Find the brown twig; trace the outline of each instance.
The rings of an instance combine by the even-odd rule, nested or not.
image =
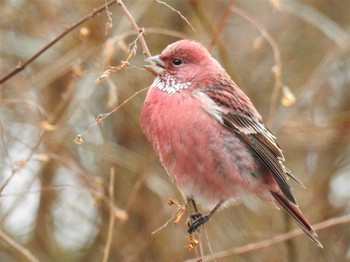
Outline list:
[[[35,262],[39,262],[39,260],[27,249],[14,240],[9,236],[5,234],[1,229],[0,232],[0,239],[1,239],[11,246],[13,248],[23,255],[28,261]]]
[[[208,233],[205,226],[203,226],[203,228],[207,244],[209,253],[213,256],[213,260],[216,262],[216,258],[215,258],[213,250],[211,244]]]
[[[139,94],[147,90],[150,87],[146,87],[136,92],[131,96],[125,100],[119,105],[108,113],[98,115],[95,122],[88,127],[83,133],[77,135],[75,139],[75,143],[80,144],[84,143],[83,138],[84,134],[85,136],[90,129],[98,124],[111,114],[115,112],[128,102],[133,98]]]
[[[195,32],[195,29],[194,28],[188,20],[183,14],[182,16],[182,13],[171,6],[165,2],[159,0],[155,0],[159,3],[164,5],[173,11],[179,14],[180,17],[189,25],[191,29]]]
[[[145,30],[139,28],[129,11],[121,0],[112,0],[102,5],[92,12],[84,17],[67,29],[46,45],[30,58],[24,62],[19,62],[15,69],[2,78],[0,80],[0,85],[7,81],[9,79],[23,70],[31,63],[66,35],[87,21],[95,17],[99,13],[105,10],[110,6],[116,3],[120,6],[127,17],[130,21],[134,29],[140,34]],[[146,43],[142,35],[140,37],[140,42],[143,50],[143,54],[147,57],[151,56]]]
[[[37,141],[32,150],[27,158],[20,161],[16,163],[17,165],[17,166],[12,168],[11,173],[1,186],[0,189],[0,196],[1,196],[3,191],[7,186],[9,183],[18,172],[23,169],[26,164],[27,164],[34,154],[37,148],[38,149],[41,144],[44,133],[45,132],[41,132]]]
[[[136,55],[137,47],[137,42],[144,32],[144,29],[141,29],[141,31],[133,42],[129,44],[128,51],[128,55],[126,60],[121,62],[118,66],[109,66],[109,67],[99,78],[94,81],[98,83],[99,83],[105,80],[109,77],[112,72],[116,72],[126,67],[131,65],[129,62],[130,59],[135,55]]]
[[[143,53],[145,57],[147,57],[151,56],[151,55],[148,48],[142,33],[145,30],[143,29],[142,29],[138,26],[133,17],[129,11],[124,4],[122,0],[116,0],[117,4],[121,7],[123,11],[131,23],[131,24],[136,31],[140,34],[140,43],[143,50]]]
[[[133,207],[134,207],[138,199],[140,192],[141,189],[147,179],[151,173],[149,169],[152,165],[151,165],[154,160],[156,159],[156,155],[152,153],[152,155],[148,157],[148,159],[140,168],[140,169],[136,171],[139,175],[137,180],[136,180],[128,198],[128,201],[125,206],[125,212],[129,213],[132,208]]]
[[[175,37],[180,39],[189,38],[189,35],[182,33],[181,32],[169,29],[157,27],[147,27],[147,34],[157,34]],[[126,38],[129,36],[134,35],[139,35],[140,33],[134,31],[136,30],[130,30],[117,35],[116,35],[112,37],[107,40],[108,44],[113,45],[115,45],[117,42]]]
[[[110,212],[109,223],[107,239],[106,245],[103,253],[103,257],[102,261],[105,262],[109,261],[108,260],[109,255],[111,247],[115,221],[114,208],[114,188],[115,172],[114,168],[111,168],[110,174],[109,189],[109,197],[111,205],[110,206]]]
[[[307,3],[303,3],[302,1],[279,1],[278,11],[279,10],[283,12],[287,12],[295,16],[316,27],[333,41],[339,46],[344,48],[348,47],[350,39],[350,35],[347,30],[338,25],[335,21],[331,19],[318,10]]]
[[[234,1],[230,0],[227,5],[223,14],[220,19],[218,24],[217,24],[216,28],[213,33],[212,37],[208,45],[208,50],[210,50],[214,45],[217,40],[217,39],[225,24],[225,23],[232,11],[233,6],[233,2]]]
[[[30,58],[26,61],[22,63],[23,62],[19,62],[15,69],[2,78],[0,80],[0,85],[2,84],[12,77],[20,72],[25,69],[26,65],[27,66],[35,60],[46,51],[65,36],[66,35],[87,21],[93,18],[99,13],[105,10],[110,6],[116,3],[116,0],[112,0],[102,5],[78,21],[70,27],[68,28],[46,45]]]
[[[160,227],[155,230],[151,233],[152,235],[156,234],[170,224],[171,221],[173,225],[177,225],[182,218],[186,208],[185,205],[181,205],[178,201],[170,199],[169,198],[168,205],[173,206],[174,204],[177,208],[177,209],[173,216]]]
[[[252,17],[249,14],[242,10],[236,7],[232,7],[231,10],[235,13],[239,15],[247,20],[255,27],[259,30],[261,34],[269,43],[272,48],[275,62],[275,64],[272,68],[275,78],[275,83],[273,91],[271,98],[270,110],[269,114],[269,118],[267,122],[270,122],[271,118],[275,111],[276,110],[277,100],[279,92],[283,85],[282,78],[282,66],[280,50],[277,43],[264,27],[260,24]]]
[[[112,14],[109,10],[107,3],[107,0],[105,0],[106,10],[107,18],[108,16],[108,21],[105,26],[105,35],[108,35],[109,28],[110,30],[113,26],[113,21],[111,16]]]
[[[304,234],[304,232],[299,228],[286,233],[279,235],[270,239],[265,240],[258,242],[248,244],[240,247],[227,250],[203,257],[202,258],[203,260],[208,261],[215,259],[225,258],[234,255],[238,255],[254,251],[274,245],[291,239]],[[350,221],[350,214],[348,214],[343,216],[326,220],[315,225],[313,227],[315,230],[319,230],[342,224],[349,223]],[[185,261],[188,262],[195,262],[195,259]]]
[[[132,27],[138,32],[138,36],[137,39],[132,43],[135,43],[135,48],[136,46],[136,41],[139,40],[142,48],[144,56],[147,57],[151,56],[143,35],[144,31],[144,29],[139,27],[135,21],[133,17],[127,8],[124,4],[122,0],[116,0],[117,4],[121,7],[123,11],[131,23]],[[78,134],[75,139],[75,141],[78,145],[84,143],[82,137],[87,133],[89,129],[95,126],[101,122],[104,119],[116,111],[122,106],[134,97],[140,93],[148,89],[148,87],[136,92],[117,107],[111,111],[105,114],[100,114],[96,119],[95,123],[89,126],[87,130],[85,130],[82,134]],[[125,62],[120,65],[121,68],[127,66]],[[128,60],[131,56],[132,56],[133,52],[130,52]],[[104,79],[102,75],[98,80]],[[117,66],[117,70],[121,69],[118,67]]]

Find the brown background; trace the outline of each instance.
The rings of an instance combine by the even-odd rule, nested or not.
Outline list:
[[[94,82],[111,65],[116,66],[128,57],[127,46],[136,39],[136,34],[120,7],[114,5],[109,8],[113,24],[106,35],[104,30],[109,17],[104,11],[66,36],[21,72],[0,86],[0,226],[1,230],[0,261],[26,261],[25,254],[28,250],[38,261],[102,261],[104,254],[106,261],[180,261],[196,257],[184,247],[188,244],[185,218],[176,226],[169,225],[155,235],[150,233],[162,226],[176,212],[176,207],[167,205],[168,197],[183,201],[176,187],[168,178],[139,128],[139,113],[146,92],[139,94],[84,135],[84,144],[74,144],[74,138],[94,123],[97,115],[110,111],[136,92],[152,84],[153,76],[147,72],[130,66],[113,73],[102,83]],[[294,189],[303,213],[314,224],[345,215],[349,222],[350,174],[350,31],[350,1],[262,1],[257,0],[237,1],[166,1],[188,19],[195,31],[175,12],[155,1],[130,1],[124,2],[138,25],[146,30],[145,40],[152,54],[158,54],[170,43],[181,38],[195,39],[210,48],[213,55],[251,99],[269,127],[276,135],[286,157],[286,165],[306,184],[306,190],[294,184]],[[0,79],[10,72],[20,61],[24,61],[75,22],[105,1],[44,1],[40,0],[22,1],[1,0]],[[256,199],[247,199],[244,205],[229,208],[219,213],[206,226],[210,241],[204,237],[205,254],[209,254],[207,242],[211,244],[214,253],[273,238],[298,227],[285,214]],[[320,249],[304,236],[239,255],[228,256],[218,261],[350,261],[350,228],[348,223],[331,225],[317,232],[325,249]],[[228,9],[230,4],[242,10],[253,18],[253,22],[271,35],[281,56],[281,81],[295,96],[295,103],[287,108],[280,101],[287,95],[280,90],[274,97],[276,79],[272,69],[276,64],[272,47],[254,25],[244,17]],[[138,42],[137,54],[128,61],[134,66],[143,67],[142,48]]]

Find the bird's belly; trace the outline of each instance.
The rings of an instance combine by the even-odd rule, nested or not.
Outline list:
[[[168,103],[167,110],[160,105],[156,108],[142,113],[141,118],[144,122],[147,121],[147,130],[143,127],[146,135],[153,145],[162,163],[170,177],[174,180],[182,193],[187,197],[191,197],[209,209],[216,205],[219,201],[234,199],[245,193],[254,192],[262,182],[258,172],[259,167],[251,153],[235,133],[227,129],[195,103],[188,98],[181,98],[181,103],[173,104],[170,111]]]
[[[172,143],[172,146],[162,150],[162,155],[163,163],[170,176],[173,176],[179,188],[185,196],[193,198],[210,209],[222,200],[237,199],[240,195],[255,191],[260,183],[258,171],[254,159],[241,142],[235,135],[225,130],[218,131],[211,128],[206,127],[206,130],[199,130],[193,133],[183,133],[183,129],[179,131],[179,137],[185,136],[181,142],[177,143]],[[227,135],[231,137],[224,137]]]

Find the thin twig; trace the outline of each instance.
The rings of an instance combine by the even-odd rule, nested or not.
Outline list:
[[[159,0],[155,0],[159,3],[164,5],[173,11],[179,14],[179,15],[191,28],[195,33],[195,29],[194,28],[188,20],[183,14],[182,16],[182,13],[171,6],[165,2]]]
[[[113,26],[113,21],[111,16],[112,14],[109,10],[107,3],[107,0],[105,0],[106,8],[106,12],[108,19],[108,21],[105,26],[105,35],[108,35],[109,28],[110,30]]]
[[[225,24],[225,23],[232,11],[233,6],[233,2],[234,1],[230,0],[227,5],[223,14],[220,19],[216,28],[208,45],[208,50],[210,50],[214,45],[217,40],[217,39]]]
[[[25,256],[28,261],[35,262],[39,262],[39,260],[27,249],[10,237],[11,236],[6,235],[0,228],[0,239],[4,240],[7,243],[16,250],[24,256]]]
[[[208,249],[210,253],[210,255],[212,255],[214,259],[215,262],[216,262],[216,257],[215,259],[214,253],[212,249],[211,243],[209,237],[208,233],[205,226],[203,224],[203,228],[205,235],[208,247]]]
[[[147,27],[147,33],[150,34],[158,34],[171,36],[176,37],[182,39],[190,38],[189,37],[189,35],[181,32],[169,29],[163,28],[151,27]]]
[[[2,78],[0,80],[0,85],[7,81],[9,79],[23,70],[31,63],[66,35],[87,21],[95,17],[99,13],[105,10],[110,6],[116,3],[120,6],[127,17],[130,21],[134,29],[139,33],[140,33],[144,30],[139,28],[132,16],[122,1],[123,0],[112,0],[106,3],[105,3],[92,12],[90,13],[68,28],[46,45],[30,58],[24,62],[19,62],[15,69]],[[143,50],[143,54],[147,57],[151,56],[146,43],[142,35],[140,38],[140,42]]]
[[[146,87],[136,92],[131,96],[125,100],[119,105],[108,113],[98,115],[95,122],[88,127],[83,133],[77,135],[75,139],[75,141],[77,144],[81,144],[84,142],[82,138],[83,138],[91,128],[97,125],[107,117],[118,110],[133,98],[139,94],[147,90],[150,87]]]
[[[163,224],[163,225],[152,232],[151,235],[157,234],[157,233],[169,225],[170,222],[174,221],[175,217],[176,219],[177,213],[176,211],[173,216]]]
[[[108,260],[109,255],[111,247],[115,221],[114,208],[114,189],[115,171],[113,167],[112,167],[110,172],[109,191],[109,197],[111,205],[110,206],[110,212],[109,223],[107,239],[106,245],[103,253],[103,257],[102,261],[105,262],[109,261]]]
[[[136,31],[140,34],[145,30],[143,29],[142,29],[138,26],[133,17],[129,11],[124,4],[122,0],[116,0],[117,4],[121,7],[123,11],[131,23],[131,24]],[[144,38],[143,35],[140,35],[140,43],[143,50],[143,53],[145,57],[150,57],[151,55],[151,53],[150,53]]]
[[[291,231],[287,233],[279,235],[270,239],[265,240],[258,242],[248,244],[240,247],[218,252],[213,255],[209,255],[202,258],[208,261],[215,259],[225,258],[234,255],[238,255],[254,251],[274,245],[291,239],[304,234],[304,232],[299,228]],[[342,224],[349,223],[350,221],[350,214],[348,214],[343,216],[326,220],[315,225],[312,227],[316,230],[319,230]],[[195,259],[185,261],[188,262],[195,262]]]
[[[36,149],[38,149],[41,144],[43,136],[45,132],[43,130],[39,135],[39,137],[37,141],[27,158],[19,162],[17,162],[17,166],[12,168],[11,173],[11,174],[0,187],[0,196],[1,196],[3,191],[9,183],[18,172],[22,170],[32,157],[33,156]]]
[[[273,91],[271,98],[270,110],[269,114],[269,118],[267,121],[269,123],[276,109],[278,94],[283,85],[282,78],[282,66],[280,50],[277,43],[264,27],[255,20],[254,18],[244,11],[236,7],[232,7],[231,10],[235,13],[239,15],[247,20],[255,27],[259,30],[261,34],[269,43],[272,48],[275,62],[275,64],[272,69],[275,77],[275,83]]]
[[[202,233],[200,232],[198,232],[197,235],[198,239],[198,243],[200,252],[200,261],[205,261],[205,259],[202,259],[205,257],[204,242],[204,237]],[[202,227],[205,228],[205,226],[203,223]]]
[[[174,30],[162,28],[152,27],[147,27],[147,34],[158,34],[170,36],[182,39],[189,38],[189,35]],[[134,35],[138,35],[139,33],[134,30],[130,30],[117,35],[116,35],[112,37],[107,40],[108,44],[113,45],[129,36]]]
[[[321,31],[333,41],[337,43],[338,46],[345,48],[349,45],[350,35],[347,30],[344,29],[328,17],[309,4],[301,2],[296,0],[290,1],[283,0],[279,2],[279,10],[289,13],[305,21],[319,29]]]
[[[177,206],[177,209],[173,216],[164,224],[162,226],[155,230],[151,233],[152,235],[157,233],[164,228],[172,221],[172,224],[175,225],[179,223],[182,218],[184,213],[186,209],[186,204],[184,205],[182,205],[177,201],[169,198],[168,205],[173,206],[173,205]]]
[[[0,85],[5,82],[12,77],[20,72],[25,69],[26,65],[27,66],[35,60],[46,51],[65,36],[66,35],[87,21],[93,18],[99,13],[103,11],[108,7],[116,3],[116,0],[112,0],[106,3],[105,3],[78,21],[70,27],[68,28],[46,45],[30,58],[26,61],[22,63],[23,62],[19,62],[15,69],[2,78],[0,80]]]
[[[137,172],[139,175],[137,181],[135,182],[130,194],[128,198],[128,202],[125,206],[125,212],[129,213],[131,209],[135,204],[138,199],[138,195],[140,192],[140,190],[151,173],[148,169],[152,166],[151,164],[156,158],[156,154],[152,154],[148,159],[140,168],[141,170]]]
[[[138,67],[133,66],[129,63],[129,61],[135,54],[136,56],[137,46],[137,42],[139,38],[143,35],[144,31],[144,29],[141,29],[141,31],[133,42],[129,44],[128,51],[128,55],[126,60],[121,62],[118,66],[109,66],[109,67],[99,78],[94,81],[98,83],[99,83],[105,80],[109,77],[112,72],[116,72],[128,66],[132,66],[132,67],[136,68]]]

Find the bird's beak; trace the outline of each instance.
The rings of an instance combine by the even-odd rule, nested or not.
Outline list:
[[[144,65],[144,68],[150,72],[155,75],[158,75],[162,73],[165,68],[165,66],[164,61],[159,57],[161,56],[157,55],[155,56],[149,57],[145,59],[145,61],[151,63],[150,65]]]

